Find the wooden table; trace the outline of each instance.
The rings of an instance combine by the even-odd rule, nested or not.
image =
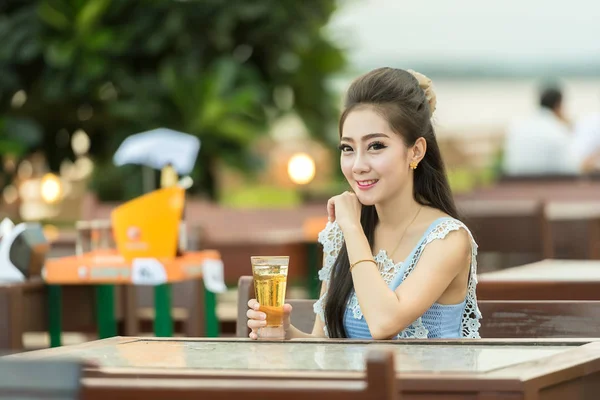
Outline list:
[[[0,283],[0,351],[4,350],[23,351],[23,336],[24,332],[50,332],[55,337],[53,345],[60,345],[60,331],[81,332],[94,332],[99,330],[97,318],[98,304],[102,299],[94,285],[67,285],[62,288],[59,298],[55,298],[54,311],[59,310],[60,319],[52,318],[51,305],[48,300],[52,295],[52,285],[47,285],[41,278],[37,277],[21,283]],[[206,308],[201,306],[206,302],[207,292],[201,279],[195,279],[190,281],[175,283],[175,297],[180,307],[186,308],[187,315],[182,334],[192,337],[207,336],[217,336],[215,329],[216,322],[212,323],[212,328],[206,324]],[[115,288],[114,299],[110,301],[114,310],[114,319],[111,323],[122,322],[122,328],[118,330],[128,335],[139,335],[138,307],[141,300],[137,293],[140,288],[132,285],[120,285]],[[209,320],[216,321],[214,314]],[[143,287],[144,291],[148,291],[150,287]],[[209,305],[214,311],[214,303]]]
[[[298,340],[283,342],[259,342],[242,339],[213,339],[117,337],[78,345],[36,351],[8,356],[10,358],[34,360],[38,359],[79,358],[97,365],[86,367],[83,378],[132,378],[174,379],[205,378],[216,379],[233,378],[238,379],[262,377],[285,379],[321,380],[326,379],[357,380],[364,377],[364,356],[369,349],[378,348],[395,352],[397,374],[404,399],[536,399],[541,398],[594,399],[600,389],[600,341],[568,339],[552,340],[424,340],[385,341],[321,340]]]
[[[492,272],[480,274],[478,278],[477,294],[479,300],[600,300],[600,260],[545,260],[539,262]]]
[[[171,258],[141,258],[130,260],[126,259],[115,249],[101,249],[77,255],[48,260],[45,265],[44,280],[48,284],[49,324],[51,347],[61,346],[60,337],[62,322],[62,288],[67,286],[94,285],[96,290],[96,316],[99,338],[116,337],[118,325],[115,310],[115,286],[133,286],[145,285],[154,287],[154,329],[156,336],[168,337],[173,335],[172,296],[171,284],[188,281],[198,281],[202,278],[205,268],[212,263],[222,269],[220,254],[214,250],[188,251],[179,257]],[[218,320],[216,314],[216,295],[208,290],[204,290],[204,299],[196,298],[190,299],[194,319],[198,314],[196,306],[203,301],[205,308],[204,315],[212,336],[218,336]],[[132,294],[127,300],[127,310],[135,312],[137,307],[133,303],[136,297]]]

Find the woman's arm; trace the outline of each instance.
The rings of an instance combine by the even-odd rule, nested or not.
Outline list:
[[[305,338],[326,338],[324,330],[324,322],[317,313],[315,321],[312,332],[310,333],[306,333],[302,331],[290,324],[290,327],[287,332],[286,339]],[[323,281],[319,298],[323,296],[327,290],[327,281]],[[325,255],[323,258],[323,265],[325,265]]]
[[[444,240],[437,240],[427,245],[414,270],[395,291],[391,290],[380,274],[375,264],[371,262],[358,263],[352,270],[354,288],[363,314],[373,339],[384,339],[393,337],[417,319],[438,300],[458,274],[470,265],[471,251],[470,237],[465,230],[461,229],[450,233]],[[349,258],[351,265],[360,260],[373,260],[370,247],[361,227],[357,226],[344,232]]]
[[[317,313],[315,321],[312,332],[308,333],[302,331],[290,324],[287,334],[287,339],[306,338],[326,338],[324,330],[324,322]],[[323,282],[320,297],[325,293],[327,287],[326,282]]]

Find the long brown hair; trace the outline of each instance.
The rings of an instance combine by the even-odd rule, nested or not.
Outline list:
[[[339,122],[339,132],[341,137],[344,122],[348,114],[357,107],[368,106],[372,108],[387,120],[392,130],[401,136],[407,148],[413,146],[418,138],[423,137],[427,145],[426,152],[418,167],[414,172],[413,197],[418,203],[438,209],[455,218],[458,216],[449,185],[431,119],[430,107],[424,91],[415,77],[405,70],[389,68],[379,68],[359,77],[351,84],[346,96],[344,109]],[[344,243],[333,266],[330,278],[325,309],[325,322],[331,338],[347,338],[343,322],[346,306],[353,289],[352,277],[349,268],[350,264],[346,247]],[[375,229],[379,221],[375,206],[362,206],[361,224],[373,252]]]

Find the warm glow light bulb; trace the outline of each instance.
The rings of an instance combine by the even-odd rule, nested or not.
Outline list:
[[[62,192],[62,187],[61,183],[59,179],[56,175],[49,173],[44,176],[41,181],[41,196],[43,200],[47,203],[53,203],[59,200],[61,196]]]
[[[308,155],[304,153],[298,153],[291,157],[288,163],[288,174],[290,178],[294,183],[299,184],[306,184],[310,183],[313,179],[315,175],[315,163],[313,159]]]

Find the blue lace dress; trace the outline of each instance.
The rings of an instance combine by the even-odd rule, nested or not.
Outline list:
[[[409,256],[402,262],[395,264],[383,249],[374,257],[382,277],[391,289],[395,290],[415,268],[425,247],[434,240],[443,240],[450,232],[462,229],[467,231],[471,240],[472,252],[468,289],[465,298],[461,303],[447,305],[435,303],[420,317],[397,335],[396,339],[413,338],[479,338],[479,332],[481,314],[477,305],[476,292],[477,279],[476,270],[477,245],[468,229],[461,221],[448,217],[438,219],[431,224]],[[328,286],[332,268],[343,243],[343,234],[337,223],[329,223],[319,235],[319,242],[323,245],[325,256],[323,268],[319,272],[319,278]],[[344,316],[344,324],[348,338],[372,338],[366,322],[361,311],[356,294],[352,292]],[[324,309],[327,292],[325,291],[315,304],[314,309],[315,313],[324,321]],[[327,337],[327,326],[324,331]]]

